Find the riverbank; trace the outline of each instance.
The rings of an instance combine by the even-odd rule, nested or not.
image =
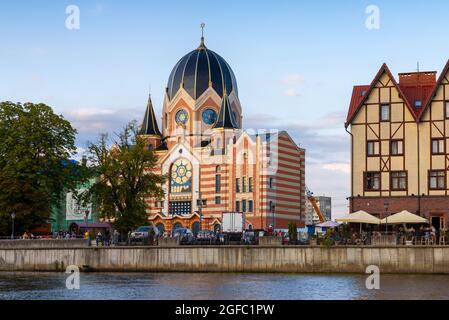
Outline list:
[[[382,273],[431,274],[449,274],[449,246],[394,246],[390,247],[358,246],[342,246],[328,248],[317,246],[209,246],[205,247],[189,246],[174,246],[172,247],[88,247],[66,248],[0,248],[0,271],[62,271],[69,265],[75,265],[84,270],[102,272],[253,272],[276,273],[365,273],[367,265],[377,265]]]

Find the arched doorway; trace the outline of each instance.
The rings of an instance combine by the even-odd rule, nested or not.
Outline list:
[[[178,229],[183,227],[183,226],[180,222],[176,222],[178,223],[175,223],[173,227],[173,231],[177,230]]]
[[[217,233],[221,233],[221,225],[217,223],[217,224],[214,225],[214,232]]]
[[[200,222],[196,221],[198,222],[194,222],[192,225],[192,231],[195,236],[199,233],[200,229]]]
[[[165,230],[165,227],[163,223],[158,223],[157,225],[156,223],[156,228],[158,229],[161,234],[163,234]]]

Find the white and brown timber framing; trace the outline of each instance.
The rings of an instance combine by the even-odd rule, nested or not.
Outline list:
[[[346,127],[351,136],[351,185],[350,210],[355,211],[361,209],[380,216],[384,216],[405,209],[429,217],[439,217],[443,226],[449,219],[448,175],[449,165],[448,141],[449,137],[448,105],[449,97],[449,60],[436,80],[436,72],[415,72],[399,74],[399,84],[394,78],[386,63],[382,66],[370,86],[355,86],[347,118]],[[376,172],[380,174],[380,190],[367,190],[365,178],[367,172]],[[392,188],[392,172],[405,172],[405,188],[398,190]],[[367,155],[367,141],[379,141],[379,155]],[[436,180],[430,178],[431,172],[444,172],[444,183],[436,188],[431,188]],[[432,139],[442,139],[443,151],[436,153],[432,151]],[[381,105],[390,105],[389,121],[381,121]],[[402,154],[394,155],[391,147],[393,141],[402,141]]]

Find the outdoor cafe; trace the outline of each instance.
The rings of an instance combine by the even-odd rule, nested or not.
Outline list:
[[[383,219],[380,219],[364,211],[358,211],[343,217],[335,219],[337,224],[328,233],[339,234],[337,244],[366,245],[445,245],[448,241],[447,236],[449,235],[446,229],[437,230],[431,225],[427,219],[420,216],[404,210]]]

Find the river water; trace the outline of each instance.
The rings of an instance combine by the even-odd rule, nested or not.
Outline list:
[[[222,300],[267,299],[340,299],[449,299],[449,276],[439,275],[380,275],[380,290],[368,290],[365,285],[366,275],[342,274],[238,274],[228,273],[224,274],[202,273],[81,273],[80,278],[80,290],[66,290],[66,273],[9,273],[1,272],[0,277],[0,299],[73,299],[77,300],[92,299],[143,299],[147,300],[158,299],[205,299]]]

